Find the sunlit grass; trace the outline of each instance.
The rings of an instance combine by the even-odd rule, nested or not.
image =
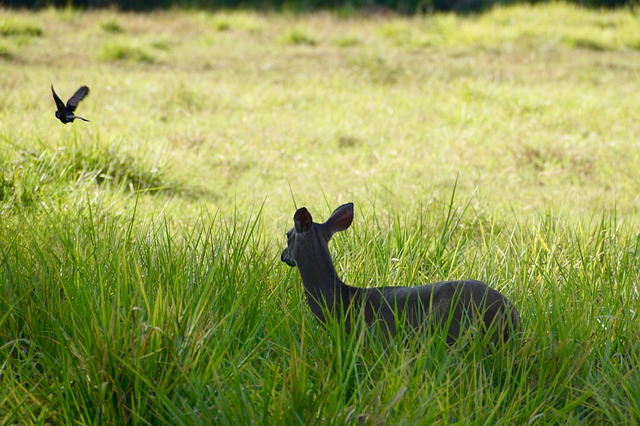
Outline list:
[[[112,17],[101,22],[100,25],[103,30],[108,33],[118,34],[123,33],[126,31],[118,21],[117,19]]]
[[[136,62],[149,63],[153,63],[157,61],[156,57],[151,53],[149,49],[143,46],[126,42],[114,42],[107,44],[103,47],[100,55],[101,59],[108,61],[115,61],[128,60]]]
[[[18,19],[9,19],[3,17],[0,21],[0,37],[18,37],[22,36],[29,37],[39,37],[43,36],[43,31],[41,27],[36,24],[30,23],[30,22]]]
[[[411,351],[401,344],[388,347],[378,340],[345,335],[335,323],[325,330],[311,318],[296,271],[278,263],[278,240],[264,233],[264,220],[257,209],[225,219],[204,213],[196,224],[187,227],[171,225],[171,219],[136,219],[134,211],[113,217],[101,204],[80,207],[76,212],[53,212],[36,222],[20,224],[18,240],[3,230],[0,257],[4,278],[0,300],[4,314],[0,319],[3,355],[0,412],[8,421],[32,423],[39,418],[54,422],[120,423],[137,419],[153,423],[232,422],[302,423],[358,421],[372,423],[382,418],[391,423],[444,419],[466,423],[524,423],[534,416],[549,422],[625,422],[638,414],[638,378],[633,367],[638,360],[637,318],[638,242],[636,233],[616,219],[615,211],[570,225],[564,216],[534,215],[531,219],[502,221],[487,218],[460,202],[435,204],[388,218],[360,210],[353,228],[332,243],[342,275],[353,284],[407,283],[467,276],[486,279],[512,299],[522,314],[524,333],[520,341],[490,353],[477,348],[448,348],[437,337],[413,342]]]
[[[50,9],[36,13],[0,10],[0,100],[0,416],[6,424],[80,423],[101,424],[429,424],[628,423],[640,417],[638,319],[640,147],[639,71],[640,21],[635,10],[594,11],[561,4],[496,8],[480,15],[364,16],[352,13],[297,15],[248,12],[159,12],[141,14]],[[414,348],[346,336],[335,323],[325,330],[316,323],[307,306],[297,272],[278,261],[295,206],[307,206],[317,220],[325,219],[340,202],[356,203],[356,223],[330,243],[339,273],[352,286],[405,285],[446,279],[477,278],[489,282],[517,305],[523,320],[523,340],[488,354],[476,346],[449,349],[435,335],[413,344]],[[68,94],[84,83],[92,90],[76,111],[92,121],[62,125],[55,117],[49,85]]]
[[[289,187],[317,203],[327,194],[348,198],[402,196],[389,204],[423,199],[430,193],[447,192],[459,171],[461,194],[476,192],[491,209],[527,208],[567,202],[575,213],[589,213],[592,202],[615,202],[624,213],[633,212],[638,181],[632,172],[640,157],[632,142],[637,139],[637,62],[635,58],[638,18],[629,10],[600,13],[558,4],[543,7],[522,6],[495,9],[478,16],[464,17],[448,14],[409,18],[318,15],[263,15],[252,12],[120,14],[46,11],[36,15],[6,12],[6,22],[28,22],[41,28],[43,35],[19,42],[9,36],[2,38],[3,86],[16,88],[1,98],[0,119],[3,123],[4,148],[30,146],[35,139],[52,148],[67,145],[70,129],[53,120],[52,101],[44,88],[53,83],[70,92],[79,84],[89,84],[93,93],[79,108],[93,118],[91,126],[74,125],[82,138],[92,138],[91,132],[163,150],[175,175],[212,195],[220,209],[247,191],[256,203],[269,194],[267,202],[277,206],[289,201]],[[18,105],[23,116],[38,117],[37,121],[13,119],[13,105]],[[357,150],[339,141],[358,140]],[[29,80],[21,71],[29,64]]]
[[[312,35],[307,33],[299,28],[292,28],[287,32],[280,37],[281,42],[285,44],[298,45],[303,45],[314,46],[318,44],[318,40]]]

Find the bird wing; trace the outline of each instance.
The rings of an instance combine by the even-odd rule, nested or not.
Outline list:
[[[71,112],[75,111],[76,108],[80,101],[82,101],[89,93],[89,88],[86,86],[81,86],[75,93],[68,101],[66,106],[69,111]]]
[[[51,85],[51,90],[58,110],[66,108],[64,103],[59,97],[56,93],[53,87],[53,85]]]

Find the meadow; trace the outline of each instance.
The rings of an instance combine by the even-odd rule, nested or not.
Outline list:
[[[546,5],[501,7],[476,15],[439,14],[410,17],[346,10],[309,14],[177,10],[138,14],[113,11],[46,10],[38,12],[0,10],[0,424],[637,424],[640,419],[640,357],[638,284],[640,280],[640,20],[637,9],[589,10],[554,2]],[[325,330],[311,316],[297,271],[279,261],[296,207],[306,206],[317,221],[325,220],[336,206],[349,200],[356,204],[355,223],[331,242],[337,269],[347,283],[358,286],[407,285],[447,279],[480,278],[514,301],[523,319],[522,338],[489,352],[476,344],[450,348],[435,334],[412,342],[409,348],[397,342],[387,345],[363,333],[347,337],[335,323]],[[92,89],[76,112],[92,121],[64,125],[55,118],[50,85],[66,100],[83,83]]]

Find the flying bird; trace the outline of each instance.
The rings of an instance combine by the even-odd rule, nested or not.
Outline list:
[[[67,102],[66,105],[64,103],[56,93],[52,84],[51,86],[52,94],[57,106],[57,110],[54,115],[64,124],[72,122],[76,119],[80,119],[84,121],[89,122],[87,119],[74,115],[74,112],[80,101],[82,101],[89,93],[89,88],[86,86],[81,86]]]

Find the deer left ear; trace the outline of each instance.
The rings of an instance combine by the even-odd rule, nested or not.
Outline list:
[[[312,217],[306,208],[302,207],[302,208],[298,209],[294,215],[294,225],[297,233],[301,233],[308,232],[311,228],[313,224]]]

